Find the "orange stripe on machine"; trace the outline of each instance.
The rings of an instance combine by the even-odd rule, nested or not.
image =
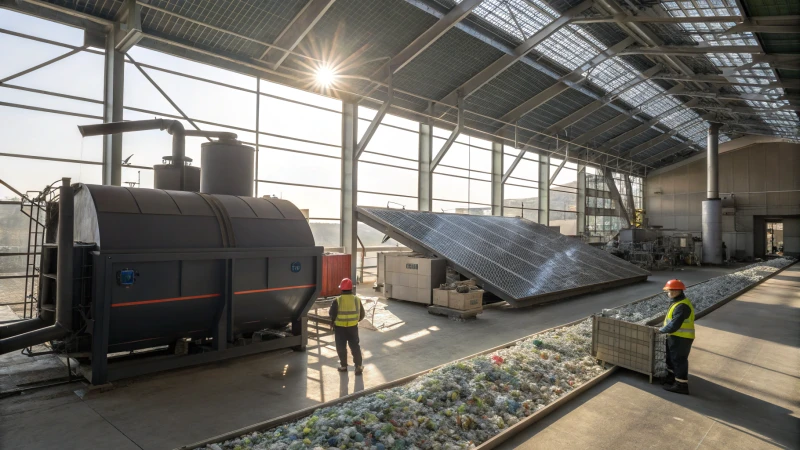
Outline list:
[[[220,294],[204,294],[206,295],[188,296],[184,297],[170,298],[150,300],[129,302],[112,304],[111,307],[116,307],[135,306],[149,304],[161,303],[170,302],[190,300],[199,299],[219,297],[222,295]]]
[[[316,284],[311,284],[309,285],[292,286],[284,287],[272,288],[253,290],[241,291],[235,292],[235,295],[239,295],[257,293],[277,291],[296,289],[300,289],[316,287]]]

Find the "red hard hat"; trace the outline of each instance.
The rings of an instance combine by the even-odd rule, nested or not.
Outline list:
[[[340,291],[341,290],[351,290],[353,289],[353,285],[352,280],[348,278],[344,278],[341,282],[339,286]]]
[[[674,280],[669,280],[664,287],[664,290],[685,290],[686,288],[685,284],[679,280],[677,279],[672,279]]]

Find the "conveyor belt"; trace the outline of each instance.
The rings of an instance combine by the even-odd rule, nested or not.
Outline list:
[[[645,280],[649,272],[574,238],[567,237],[547,227],[521,218],[434,213],[391,209],[358,207],[359,220],[385,233],[414,250],[445,258],[459,271],[465,275],[478,279],[484,288],[516,307],[540,303],[609,287]]]

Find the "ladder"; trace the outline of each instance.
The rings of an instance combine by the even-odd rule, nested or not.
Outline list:
[[[48,195],[39,191],[27,191],[20,204],[22,213],[29,217],[28,237],[25,267],[25,284],[23,314],[24,319],[33,318],[38,300],[38,279],[40,272],[40,250],[45,240],[45,225],[43,215],[43,203]]]

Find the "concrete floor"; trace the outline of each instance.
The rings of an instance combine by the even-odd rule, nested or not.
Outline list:
[[[505,444],[501,448],[542,449],[589,448],[641,449],[646,448],[727,449],[800,448],[800,266],[795,265],[697,322],[697,337],[690,355],[690,397],[668,393],[657,384],[650,385],[645,376],[622,370],[602,382],[547,418],[527,429]]]
[[[190,443],[304,408],[442,364],[518,338],[659,292],[666,280],[677,277],[690,284],[733,271],[736,267],[694,268],[672,272],[655,272],[649,281],[551,304],[516,310],[499,308],[489,309],[472,322],[455,322],[443,317],[429,315],[422,305],[391,301],[388,309],[403,322],[385,332],[361,330],[366,369],[364,376],[342,375],[335,371],[337,360],[331,334],[325,329],[311,336],[307,353],[283,351],[246,357],[197,368],[179,370],[118,382],[114,390],[79,398],[74,392],[81,384],[55,387],[0,400],[0,448],[27,449],[71,448],[166,449]],[[0,391],[11,389],[24,382],[66,375],[64,369],[51,357],[28,358],[18,354],[0,355]]]

